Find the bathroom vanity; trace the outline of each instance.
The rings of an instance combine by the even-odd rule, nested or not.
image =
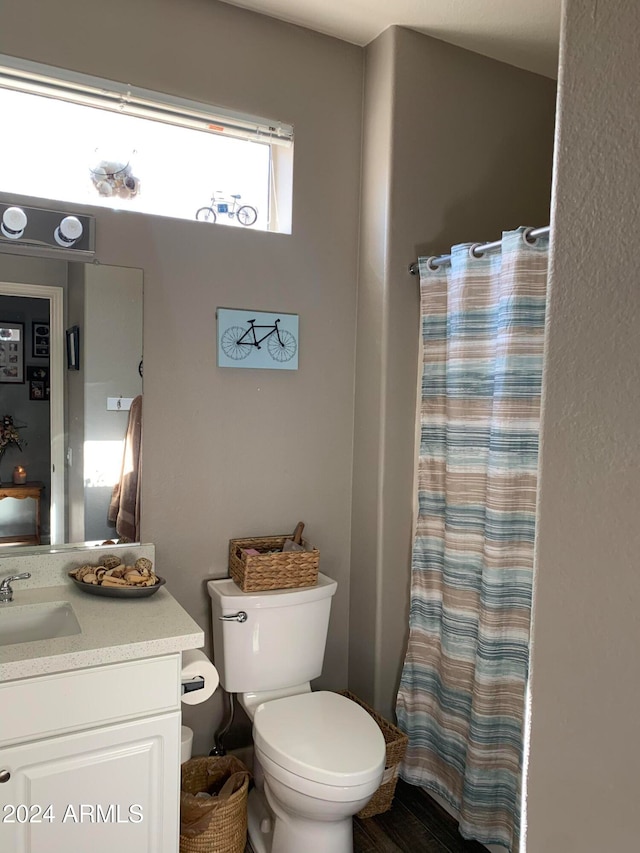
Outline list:
[[[0,558],[0,577],[30,570],[32,578],[13,583],[14,602],[0,604],[0,849],[18,853],[49,853],[55,849],[75,853],[177,853],[179,828],[180,706],[181,651],[203,646],[204,634],[164,587],[148,598],[125,600],[93,596],[75,588],[66,575],[67,569],[81,564],[84,558],[77,551],[54,554]],[[151,556],[152,546],[122,546],[135,556]],[[92,550],[87,562],[115,549],[107,547]]]

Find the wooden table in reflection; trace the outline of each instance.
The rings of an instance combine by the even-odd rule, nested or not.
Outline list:
[[[33,534],[23,534],[12,536],[0,537],[0,544],[18,543],[31,544],[40,544],[40,520],[41,494],[45,483],[37,481],[31,481],[21,485],[10,483],[4,483],[0,484],[0,501],[5,498],[12,498],[22,500],[32,497],[35,501],[35,529]]]

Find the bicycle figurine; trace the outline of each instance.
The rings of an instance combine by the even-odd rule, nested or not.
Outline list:
[[[233,194],[229,197],[233,200],[230,202],[224,198],[224,194],[220,191],[215,191],[212,197],[209,205],[199,208],[196,213],[196,220],[205,221],[212,223],[216,222],[218,214],[227,214],[231,220],[235,217],[240,224],[247,227],[253,225],[256,221],[258,213],[255,207],[245,204],[240,204],[241,194]]]
[[[247,321],[249,325],[248,329],[238,326],[233,326],[226,329],[221,338],[221,347],[225,354],[233,360],[240,360],[246,358],[253,348],[260,349],[263,342],[267,339],[267,349],[271,358],[279,362],[289,361],[296,354],[297,344],[294,335],[278,326],[281,319],[277,318],[273,325],[256,325],[254,319]],[[256,334],[256,330],[270,330],[260,336]]]

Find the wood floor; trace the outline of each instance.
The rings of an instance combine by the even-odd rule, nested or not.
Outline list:
[[[399,779],[392,809],[384,814],[364,820],[354,819],[354,853],[449,853],[487,853],[486,847],[476,842],[463,840],[459,834],[454,820],[421,789],[407,784]],[[245,853],[252,853],[248,842]]]
[[[462,839],[457,830],[456,822],[421,789],[399,780],[391,811],[365,820],[354,819],[354,853],[449,853],[487,853],[486,848],[479,843]]]

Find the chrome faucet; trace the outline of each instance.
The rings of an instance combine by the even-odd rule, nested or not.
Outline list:
[[[0,583],[0,603],[5,603],[13,601],[13,590],[11,586],[12,581],[27,579],[31,577],[30,573],[26,572],[21,574],[8,576],[3,579]]]

